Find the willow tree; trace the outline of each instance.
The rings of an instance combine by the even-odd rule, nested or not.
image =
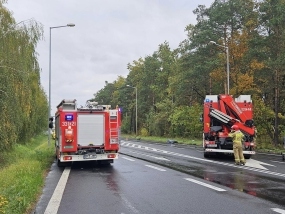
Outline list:
[[[4,5],[7,1],[0,1],[0,16],[1,14],[0,24],[1,28],[0,33],[0,81],[1,85],[0,118],[0,148],[7,149],[11,148],[13,144],[20,142],[24,142],[35,135],[43,131],[47,123],[47,101],[45,93],[40,84],[40,69],[37,58],[36,46],[38,42],[42,37],[42,25],[33,19],[25,20],[17,23],[10,12]]]

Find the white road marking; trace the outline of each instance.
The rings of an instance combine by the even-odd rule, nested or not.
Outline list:
[[[131,203],[126,197],[121,194],[120,195],[120,196],[123,201],[123,202],[127,208],[131,210],[133,214],[134,213],[139,213],[139,212]]]
[[[170,161],[170,160],[162,157],[158,157],[149,155],[143,153],[135,152],[132,151],[132,153],[138,154],[149,157],[157,159],[166,161]]]
[[[220,192],[225,191],[227,190],[211,185],[203,182],[201,182],[199,181],[194,179],[188,178],[186,178],[184,179],[194,183],[204,186],[209,188]]]
[[[216,161],[208,159],[199,158],[192,156],[182,154],[168,151],[164,150],[147,147],[146,146],[143,148],[139,148],[142,149],[160,153],[171,155],[188,158],[191,159],[196,160],[200,162],[203,161],[203,162],[214,163],[220,165],[229,166],[237,168],[244,169],[251,171],[256,171],[261,173],[274,175],[282,177],[285,177],[285,174],[268,171],[266,168],[266,170],[262,169],[257,169],[250,166],[239,166],[232,164]],[[129,143],[127,143],[132,145],[132,147],[136,147],[136,144]],[[123,141],[122,145],[126,146],[126,145]]]
[[[266,168],[261,165],[266,165],[276,167],[273,165],[269,164],[259,161],[255,160],[251,158],[252,159],[248,159],[246,162],[245,166],[249,166],[250,167],[262,169],[267,170],[267,168]]]
[[[63,172],[59,181],[56,187],[50,200],[44,213],[45,214],[56,214],[58,211],[64,190],[70,173],[70,167],[66,167]]]
[[[271,162],[282,163],[280,164],[285,164],[284,160],[283,162],[279,161],[272,161],[271,159]]]
[[[144,165],[146,166],[160,171],[166,171],[166,170],[155,166],[149,165]]]
[[[277,208],[272,208],[272,210],[276,212],[281,214],[285,214],[285,210]]]
[[[130,158],[124,157],[121,158],[131,161],[135,161],[135,160]]]

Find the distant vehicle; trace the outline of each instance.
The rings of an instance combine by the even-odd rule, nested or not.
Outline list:
[[[175,140],[168,139],[167,142],[169,144],[177,144],[179,142]]]
[[[121,113],[119,108],[111,109],[111,105],[99,105],[95,102],[87,102],[85,107],[77,108],[76,100],[62,100],[57,107],[57,111],[55,115],[55,133],[54,137],[55,142],[57,165],[60,167],[64,166],[68,163],[79,161],[97,161],[100,163],[113,163],[114,159],[118,159],[121,119]]]

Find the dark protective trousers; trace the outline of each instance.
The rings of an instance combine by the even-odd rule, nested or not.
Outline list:
[[[234,153],[235,163],[245,163],[244,155],[243,154],[242,143],[238,142],[240,143],[234,142],[233,145],[233,149]]]

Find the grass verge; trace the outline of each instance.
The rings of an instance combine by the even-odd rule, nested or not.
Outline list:
[[[42,135],[35,138],[25,145],[16,145],[12,151],[3,153],[0,154],[0,204],[0,214],[27,214],[31,212],[35,205],[39,196],[40,196],[45,181],[46,173],[50,167],[54,159],[54,150],[53,146],[48,146],[46,136]]]

